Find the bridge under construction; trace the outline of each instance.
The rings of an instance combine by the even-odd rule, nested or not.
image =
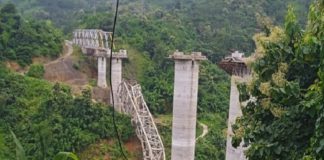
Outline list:
[[[128,82],[122,80],[122,59],[127,58],[127,50],[121,50],[118,52],[112,52],[112,56],[110,55],[111,51],[109,47],[111,34],[110,32],[105,32],[101,30],[89,29],[80,29],[73,32],[73,43],[81,48],[82,52],[86,55],[96,57],[98,61],[98,87],[107,88],[106,75],[106,58],[112,57],[112,61],[111,67],[112,73],[111,78],[112,84],[111,89],[114,95],[112,101],[113,99],[117,111],[131,116],[131,122],[135,129],[136,134],[141,143],[143,154],[143,160],[166,160],[164,146],[153,118],[145,101],[139,84],[126,83]]]
[[[122,79],[122,60],[127,58],[127,50],[121,50],[118,52],[111,52],[109,45],[111,42],[111,32],[105,32],[101,30],[89,29],[78,29],[73,32],[73,43],[81,48],[82,52],[86,55],[96,57],[98,61],[98,87],[107,88],[106,75],[106,59],[111,57],[112,61],[111,68],[112,72],[111,79],[112,83],[111,90],[113,94],[118,96],[113,96],[113,100],[117,111],[131,116],[131,122],[135,129],[137,136],[141,143],[144,160],[166,160],[165,149],[152,115],[143,96],[140,85],[135,83],[129,83]],[[198,88],[199,70],[199,65],[200,61],[208,60],[205,56],[202,56],[200,52],[193,52],[190,54],[185,54],[182,52],[177,51],[168,58],[175,61],[175,74],[174,83],[173,106],[172,137],[172,145],[171,160],[194,160],[195,155],[196,133],[197,111]],[[248,74],[249,71],[243,68],[240,59],[240,54],[236,53],[229,58],[224,60],[220,65],[224,70],[231,74],[240,76]],[[236,117],[240,115],[238,107],[238,93],[233,80],[232,83],[229,122],[229,126],[233,123]],[[229,134],[228,138],[226,159],[233,160],[238,156],[242,159],[243,152],[240,150],[236,150],[230,147],[231,138]],[[239,152],[237,156],[236,151]],[[229,128],[229,133],[231,132]]]

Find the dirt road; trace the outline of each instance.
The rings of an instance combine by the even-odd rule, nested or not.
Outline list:
[[[203,127],[203,133],[198,137],[195,139],[197,140],[204,137],[208,134],[209,130],[208,131],[208,126],[202,123],[199,123],[199,125]]]

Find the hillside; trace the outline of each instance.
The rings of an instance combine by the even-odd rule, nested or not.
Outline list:
[[[24,66],[32,63],[32,58],[41,56],[56,57],[59,55],[62,47],[62,32],[54,27],[50,21],[37,21],[33,20],[27,21],[21,17],[16,8],[13,4],[9,4],[2,7],[1,6],[0,15],[0,60],[3,61],[10,60],[18,62],[20,65]]]
[[[209,56],[213,60],[217,60],[227,54],[231,51],[237,49],[250,54],[254,49],[254,44],[252,38],[253,34],[261,30],[263,26],[256,16],[258,14],[262,16],[269,16],[271,20],[274,24],[282,25],[287,8],[289,4],[294,6],[301,23],[305,24],[307,16],[308,7],[311,1],[307,0],[292,0],[282,1],[278,0],[274,1],[270,0],[240,0],[236,1],[228,0],[225,1],[221,0],[212,1],[206,0],[199,1],[191,0],[179,0],[173,1],[169,0],[159,1],[154,0],[150,1],[142,0],[143,4],[138,1],[127,0],[121,2],[120,15],[120,20],[131,19],[140,17],[143,20],[150,22],[158,20],[170,25],[184,27],[184,31],[192,37],[186,37],[186,46],[192,46],[188,49],[193,49],[198,48]],[[86,21],[93,24],[96,20],[86,19],[90,15],[94,15],[99,19],[101,13],[113,13],[113,1],[94,0],[96,1],[76,0],[55,1],[47,0],[10,0],[17,3],[19,10],[27,17],[34,17],[38,19],[52,20],[57,27],[62,28],[65,32],[69,33],[75,28]],[[107,30],[111,30],[112,19],[111,15],[106,17],[100,26],[95,26]],[[178,49],[187,49],[186,47],[177,46]],[[134,26],[133,31],[138,26]]]
[[[92,103],[90,91],[84,90],[82,96],[72,96],[70,87],[58,84],[51,84],[43,80],[24,76],[13,73],[5,69],[1,65],[0,76],[1,74],[0,83],[1,88],[0,91],[0,117],[0,133],[1,141],[0,159],[14,159],[15,151],[15,145],[9,131],[10,128],[21,142],[29,159],[42,159],[51,158],[60,151],[69,151],[80,152],[88,146],[102,139],[108,139],[113,140],[107,151],[112,158],[120,155],[116,148],[115,134],[113,128],[111,116],[112,110],[105,105]],[[122,139],[125,141],[134,135],[129,117],[117,114],[119,130],[123,132]]]
[[[224,155],[226,131],[226,121],[228,112],[229,90],[230,83],[229,76],[215,65],[221,58],[235,50],[243,51],[248,55],[254,52],[256,46],[253,40],[253,34],[263,31],[267,32],[268,26],[278,25],[283,26],[288,4],[292,4],[296,9],[296,15],[300,18],[298,23],[305,27],[310,0],[289,0],[285,1],[275,0],[194,0],[162,0],[140,1],[129,0],[122,1],[118,19],[115,45],[119,48],[124,48],[128,50],[129,58],[124,64],[124,77],[130,79],[137,80],[142,86],[145,98],[158,123],[168,153],[167,157],[170,157],[170,145],[173,84],[173,62],[165,57],[177,50],[183,51],[201,51],[210,60],[201,64],[200,75],[198,109],[198,121],[208,125],[209,131],[205,138],[198,140],[196,147],[196,159],[225,159]],[[50,51],[39,51],[32,49],[28,53],[29,57],[46,56],[58,56],[61,51],[55,47],[60,47],[63,37],[69,40],[73,29],[80,28],[96,28],[111,31],[112,25],[113,1],[96,0],[92,1],[82,0],[10,0],[18,6],[18,11],[13,12],[13,16],[22,15],[23,24],[36,19],[45,21],[42,26],[48,27],[54,31],[44,32],[50,35],[36,35],[40,37],[58,37],[56,44]],[[23,57],[9,58],[4,60],[25,61]],[[26,55],[21,51],[16,51],[17,46],[11,46],[15,53]],[[35,38],[25,44],[36,43]],[[38,40],[36,44],[49,45]],[[20,64],[31,64],[31,60]],[[54,29],[53,25],[62,30]],[[4,0],[0,0],[2,6]]]

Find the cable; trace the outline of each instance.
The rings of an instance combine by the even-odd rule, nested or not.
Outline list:
[[[119,0],[117,0],[116,5],[116,9],[114,19],[112,35],[111,47],[110,58],[110,62],[109,67],[110,67],[109,71],[110,79],[110,83],[109,81],[111,96],[113,109],[112,114],[114,129],[117,137],[120,150],[125,160],[127,160],[127,156],[125,154],[123,150],[122,145],[120,138],[120,137],[116,123],[115,116],[115,109],[114,94],[112,88],[112,61],[113,47],[115,31],[117,21],[118,13],[119,4]]]

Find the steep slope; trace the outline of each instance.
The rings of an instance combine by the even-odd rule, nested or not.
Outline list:
[[[44,78],[51,81],[65,82],[69,84],[73,84],[84,85],[88,83],[88,81],[85,75],[83,75],[74,68],[73,67],[73,60],[71,56],[73,52],[73,48],[71,43],[66,41],[65,46],[67,49],[66,53],[63,56],[56,60],[50,62],[44,65],[45,69],[45,71]]]
[[[15,148],[13,141],[9,132],[9,127],[14,131],[24,147],[28,157],[36,159],[43,159],[52,157],[60,151],[68,151],[77,152],[101,139],[115,139],[115,135],[111,117],[111,109],[103,104],[95,104],[91,102],[91,95],[89,91],[83,91],[82,96],[72,96],[71,91],[69,87],[57,84],[53,85],[45,81],[16,74],[6,70],[2,65],[0,71],[0,123],[0,127],[1,137],[4,138],[4,144],[8,147],[8,152],[4,154],[7,158],[13,159]],[[123,133],[121,138],[125,141],[134,135],[130,120],[127,116],[117,114],[119,130]],[[117,145],[113,144],[109,147],[118,152]]]

